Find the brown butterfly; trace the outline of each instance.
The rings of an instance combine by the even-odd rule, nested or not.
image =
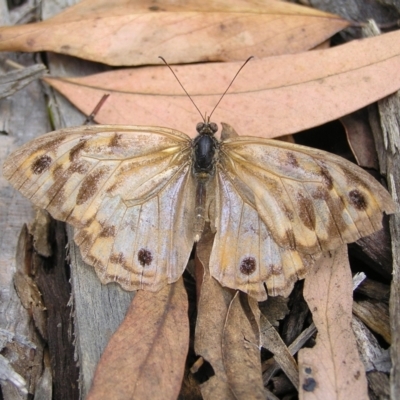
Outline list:
[[[393,213],[397,209],[388,192],[370,175],[354,164],[330,153],[298,145],[250,136],[215,139],[217,125],[208,120],[197,125],[198,136],[193,140],[183,133],[172,129],[152,126],[128,126],[102,125],[63,129],[36,138],[10,155],[3,167],[4,175],[12,185],[37,206],[45,209],[55,218],[69,223],[75,227],[74,240],[80,248],[84,261],[93,265],[102,283],[117,281],[126,290],[146,289],[157,292],[164,284],[175,282],[183,273],[194,243],[200,238],[205,221],[210,221],[212,228],[216,233],[210,260],[210,272],[222,285],[241,290],[262,301],[269,295],[287,295],[296,280],[304,277],[318,254],[356,240],[381,228],[382,212]]]

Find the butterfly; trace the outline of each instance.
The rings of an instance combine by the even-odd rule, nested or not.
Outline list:
[[[196,125],[198,136],[193,140],[183,133],[173,129],[151,126],[97,125],[63,129],[43,135],[24,145],[8,157],[3,166],[4,175],[12,185],[37,206],[45,209],[55,218],[71,224],[75,229],[74,240],[79,247],[84,261],[94,267],[102,283],[117,281],[125,290],[145,289],[155,291],[180,278],[187,263],[194,244],[201,236],[205,222],[209,221],[215,234],[210,260],[210,272],[222,285],[245,292],[262,302],[269,295],[288,295],[295,281],[303,278],[321,252],[332,250],[345,243],[353,242],[381,228],[382,212],[393,213],[397,208],[389,194],[374,178],[353,163],[333,154],[299,145],[256,137],[221,134],[221,140],[216,139],[217,125],[207,120]]]

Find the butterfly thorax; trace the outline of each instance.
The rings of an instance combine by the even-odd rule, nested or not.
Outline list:
[[[208,181],[210,177],[214,175],[216,159],[219,143],[217,139],[214,136],[218,129],[217,125],[214,123],[197,123],[196,129],[199,134],[193,141],[193,172],[198,181]]]

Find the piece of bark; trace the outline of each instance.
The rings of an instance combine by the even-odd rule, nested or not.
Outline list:
[[[37,79],[43,75],[46,69],[43,64],[37,64],[25,68],[17,69],[19,70],[10,71],[0,75],[0,98],[4,98],[11,95],[20,90],[33,81]]]
[[[390,390],[389,379],[386,374],[381,372],[374,371],[367,373],[367,378],[370,390],[369,391],[369,395],[371,400],[390,400]]]
[[[384,215],[383,220],[383,229],[380,230],[366,237],[360,239],[355,243],[349,244],[349,251],[351,255],[354,255],[361,259],[370,268],[375,272],[387,280],[391,279],[393,259],[392,261],[389,227],[388,216]]]
[[[390,286],[374,280],[367,278],[356,288],[356,294],[360,294],[369,298],[387,303],[389,301],[390,291]]]
[[[367,372],[374,371],[389,373],[391,366],[390,353],[388,349],[383,349],[379,344],[376,338],[366,326],[362,323],[360,319],[353,315],[352,322],[352,328],[355,335],[358,349],[361,359]]]
[[[75,306],[74,327],[77,334],[76,352],[78,356],[80,365],[80,385],[81,397],[85,398],[91,386],[96,366],[110,338],[124,318],[134,293],[123,291],[118,284],[102,285],[92,267],[82,262],[79,249],[72,240],[73,229],[68,227],[70,247],[72,297]]]
[[[303,283],[297,283],[290,297],[291,311],[287,318],[284,321],[282,325],[282,337],[286,345],[290,345],[300,334],[304,328],[304,324],[306,319],[309,314],[309,310],[306,302],[303,297],[302,291],[303,287]]]
[[[389,319],[389,313],[388,306],[381,302],[379,303],[374,303],[368,300],[364,300],[362,301],[355,301],[353,304],[353,313],[365,324],[373,331],[377,333],[383,337],[385,341],[389,344],[391,343],[391,339]]]
[[[65,229],[65,224],[55,220],[52,224],[52,234],[49,236],[53,238],[53,256],[47,259],[34,252],[33,260],[35,272],[35,280],[42,295],[47,312],[47,340],[54,380],[53,385],[53,394],[55,398],[75,399],[79,399],[79,388],[78,384],[79,374],[79,369],[74,356],[74,332],[72,316],[72,304],[70,301],[69,265],[66,261],[66,249],[67,239]]]
[[[370,115],[370,122],[372,127],[377,148],[378,157],[380,164],[381,173],[387,177],[389,189],[394,199],[399,203],[400,193],[400,144],[400,124],[398,117],[400,110],[400,93],[398,92],[378,102],[378,108],[373,107],[369,107]],[[391,387],[390,394],[392,399],[400,398],[400,216],[398,213],[390,216],[390,230],[392,242],[393,266],[393,274],[389,306],[391,335],[392,339],[391,351],[392,365],[390,380]],[[371,23],[364,35],[370,36],[379,34],[379,29]]]
[[[31,204],[8,185],[0,173],[0,294],[1,298],[0,307],[0,347],[2,354],[3,365],[6,365],[7,381],[2,381],[1,388],[3,400],[27,399],[35,393],[37,385],[42,379],[43,375],[37,374],[38,368],[41,364],[43,343],[32,319],[32,310],[24,307],[20,298],[15,290],[13,277],[17,267],[16,256],[18,239],[22,226],[31,220],[34,214]],[[48,131],[50,127],[44,98],[39,81],[35,80],[19,91],[8,97],[0,100],[0,166],[10,153],[22,144],[42,133]],[[10,59],[22,65],[29,67],[36,64],[35,57],[29,54],[0,54],[1,64],[6,59]],[[6,0],[0,0],[0,24],[5,25],[10,23]],[[45,384],[45,389],[50,387]]]

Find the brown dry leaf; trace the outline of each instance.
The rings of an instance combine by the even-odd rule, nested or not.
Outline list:
[[[324,50],[252,60],[244,69],[218,107],[213,117],[214,121],[228,121],[239,133],[272,138],[316,126],[354,111],[400,89],[400,31],[354,42]],[[89,114],[105,93],[112,94],[96,116],[98,123],[166,126],[180,130],[194,137],[196,133],[194,127],[201,118],[166,66],[119,70],[78,78],[46,78],[45,80],[64,95],[84,113]],[[210,113],[242,63],[224,63],[175,66],[174,70],[202,112]]]
[[[354,335],[351,329],[352,307],[352,281],[346,246],[342,246],[333,252],[324,254],[320,259],[317,266],[306,277],[304,287],[304,296],[313,315],[313,319],[318,331],[316,344],[313,348],[300,350],[299,355],[300,386],[299,391],[300,399],[368,399],[367,382],[363,365],[360,360]]]
[[[279,364],[282,369],[295,387],[298,388],[299,385],[298,370],[297,364],[294,358],[291,354],[287,346],[286,346],[278,332],[268,320],[265,316],[261,316],[261,340],[262,346],[274,354],[274,358]]]
[[[257,301],[238,291],[231,302],[226,319],[223,335],[222,344],[222,352],[226,374],[228,378],[229,385],[236,399],[266,399],[262,378],[260,360],[260,350],[259,311],[255,313]]]
[[[371,168],[379,171],[378,159],[373,136],[368,120],[368,114],[366,109],[363,109],[342,117],[340,120],[344,127],[349,145],[359,165],[366,168]]]
[[[50,19],[39,23],[0,28],[0,51],[25,51],[29,52],[52,51],[117,66],[126,65],[159,64],[158,55],[165,55],[170,63],[186,63],[204,61],[224,61],[245,59],[251,54],[259,57],[303,51],[314,47],[351,23],[337,16],[297,5],[273,0],[238,0],[234,1],[214,0],[210,2],[165,0],[161,1],[147,0],[136,1],[122,0],[110,2],[106,0],[86,0]]]
[[[92,387],[87,399],[125,399],[132,398],[143,399],[147,398],[156,399],[176,399],[180,391],[186,357],[188,349],[189,333],[189,325],[187,313],[188,301],[182,278],[176,282],[166,286],[157,293],[142,291],[137,292],[123,322],[110,340],[97,367]]]
[[[235,398],[229,386],[222,358],[222,341],[224,324],[229,305],[235,292],[230,289],[222,287],[215,279],[211,277],[208,266],[214,235],[210,230],[209,226],[207,226],[196,248],[196,265],[201,264],[204,269],[200,295],[198,305],[198,310],[195,334],[195,352],[211,364],[215,374],[206,381],[200,385],[202,395],[205,400],[212,399],[223,399],[230,400]]]

